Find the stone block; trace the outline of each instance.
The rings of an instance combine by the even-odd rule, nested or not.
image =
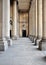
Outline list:
[[[15,37],[12,37],[12,40],[17,40],[17,39],[16,35]]]
[[[0,51],[4,51],[8,49],[8,44],[6,40],[5,41],[1,40],[0,41]]]
[[[46,51],[46,42],[42,42],[42,50],[45,51]]]
[[[12,46],[12,41],[13,40],[9,39],[6,41],[8,42],[8,46]]]
[[[8,45],[8,46],[12,46],[12,39],[8,38],[10,37],[5,37],[7,41]]]
[[[39,43],[41,40],[42,39],[37,39],[37,45],[39,48]]]

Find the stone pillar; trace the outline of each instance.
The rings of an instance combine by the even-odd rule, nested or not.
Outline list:
[[[43,23],[43,27],[42,25],[43,31],[43,39],[40,43],[39,48],[44,51],[43,52],[46,56],[46,0],[43,0],[42,5],[43,5],[42,12],[43,12],[42,15],[43,19],[42,17]]]
[[[5,31],[4,30],[5,37],[10,37],[10,1],[8,0],[4,0],[3,3],[3,19]]]
[[[8,47],[7,46],[7,42],[3,40],[3,34],[1,33],[5,33],[3,31],[3,0],[0,0],[0,51],[6,50]]]
[[[34,0],[33,3],[33,35],[36,36],[36,0]]]
[[[12,40],[10,38],[10,0],[4,0],[3,3],[3,17],[4,29],[4,37],[7,41],[8,42],[8,46],[11,46],[12,44]]]
[[[35,22],[36,26],[36,29],[35,32],[36,30],[35,35],[35,40],[34,38],[35,45],[37,45],[37,41],[38,33],[38,0],[35,0],[36,4],[35,2],[36,7],[35,5],[36,8],[35,9],[36,20],[36,24]]]
[[[44,12],[43,17],[44,15],[44,20],[43,25],[44,23],[43,27],[44,25],[43,30],[44,30],[43,35],[44,39],[46,39],[46,0],[44,0]]]
[[[32,5],[29,12],[29,35],[32,35]]]
[[[39,45],[39,43],[42,39],[43,33],[43,15],[42,17],[43,13],[43,9],[42,11],[43,6],[42,2],[44,1],[42,0],[36,0],[36,35],[35,46],[38,42]],[[39,38],[39,39],[38,40],[38,38]]]
[[[18,34],[17,29],[17,22],[18,14],[17,9],[17,5],[16,1],[14,1],[13,6],[13,22],[12,31],[12,35],[13,39],[17,39],[17,32]]]
[[[32,0],[31,9],[31,13],[30,17],[31,15],[31,21],[30,19],[31,25],[31,35],[33,35],[33,2]]]
[[[39,2],[39,37],[42,38],[43,34],[43,15],[42,17],[43,13],[43,9],[42,11],[43,6],[42,1],[44,0],[39,0],[38,4]]]
[[[2,0],[0,0],[0,40],[2,37]]]
[[[30,34],[34,36],[36,36],[36,0],[33,0],[31,4],[31,7],[29,13],[29,26],[30,24],[29,29],[30,27],[29,31],[30,29]]]
[[[43,36],[43,0],[38,0],[38,37],[37,41],[38,49],[41,50],[41,46],[43,45],[41,45]]]
[[[38,34],[38,1],[36,0],[36,38]]]
[[[17,40],[19,37],[19,14],[17,10],[17,25],[16,23],[17,27],[16,28],[18,29],[16,30],[17,32]]]
[[[8,44],[5,38],[5,36],[9,36],[9,31],[10,27],[9,22],[10,24],[9,20],[10,22],[10,16],[9,18],[10,14],[10,11],[9,13],[10,10],[9,11],[10,6],[10,1],[8,0],[0,0],[0,6],[1,4],[0,9],[1,7],[0,12],[0,16],[1,22],[0,20],[1,24],[0,22],[1,27],[0,28],[1,28],[0,31],[0,39],[1,37],[0,42],[0,50],[4,51],[5,50],[8,48]]]

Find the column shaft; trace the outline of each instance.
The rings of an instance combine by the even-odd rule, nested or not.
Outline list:
[[[8,0],[4,0],[3,3],[3,22],[4,28],[3,26],[4,32],[4,36],[9,37],[10,37],[10,1]]]
[[[44,25],[43,31],[44,29],[43,34],[43,36],[46,40],[46,0],[44,0],[44,8],[43,6],[44,9],[43,14],[44,12],[43,17],[44,15],[44,20],[43,25],[44,23],[43,27]]]
[[[0,0],[0,40],[2,37],[2,0]]]
[[[1,7],[0,12],[0,39],[1,37],[0,44],[0,50],[3,51],[7,49],[8,48],[8,44],[5,38],[6,37],[4,36],[9,37],[10,27],[10,0],[0,0],[0,9]]]
[[[38,1],[36,0],[36,38],[38,34],[38,32],[37,34],[38,30]]]
[[[39,37],[42,37],[43,35],[43,18],[42,14],[43,14],[42,8],[43,8],[42,4],[42,0],[39,0]]]
[[[17,5],[16,1],[14,1],[13,8],[13,21],[12,32],[12,36],[16,38],[18,33],[17,30],[18,24],[17,26],[18,20],[18,16]]]

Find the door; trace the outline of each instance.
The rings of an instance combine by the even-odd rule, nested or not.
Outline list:
[[[22,30],[22,37],[26,37],[26,30]]]

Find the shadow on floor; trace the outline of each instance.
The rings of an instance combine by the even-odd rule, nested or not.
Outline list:
[[[44,60],[42,61],[46,62],[46,56],[45,56],[41,58]]]

